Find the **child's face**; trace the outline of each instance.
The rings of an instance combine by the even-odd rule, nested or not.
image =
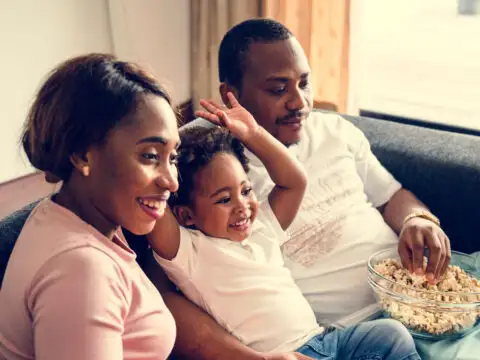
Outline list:
[[[228,239],[232,241],[242,241],[250,235],[252,224],[257,214],[258,202],[252,190],[248,177],[241,164],[236,157],[230,154],[223,153],[216,155],[210,163],[196,174],[194,178],[195,188],[190,208],[191,212],[191,221],[185,225],[194,225],[197,229],[210,236]]]

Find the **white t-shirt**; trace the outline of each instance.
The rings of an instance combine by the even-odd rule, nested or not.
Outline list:
[[[287,238],[266,200],[260,207],[249,238],[240,243],[224,239],[209,237],[198,231],[181,228],[181,236],[180,247],[176,257],[171,261],[166,260],[155,254],[155,258],[164,269],[170,278],[188,298],[206,311],[221,325],[246,345],[260,352],[282,351],[293,351],[301,346],[312,337],[324,331],[316,322],[315,315],[293,280],[290,271],[284,266],[280,246]]]
[[[285,264],[291,271],[296,283],[313,308],[320,323],[331,323],[362,309],[374,302],[373,294],[367,283],[367,260],[374,252],[388,248],[397,247],[398,237],[385,222],[376,208],[386,203],[402,187],[378,161],[371,151],[368,141],[362,132],[352,124],[338,115],[313,112],[306,121],[300,142],[288,149],[303,163],[308,175],[308,186],[298,214],[287,232],[290,238],[282,247]],[[259,201],[265,200],[274,185],[260,160],[247,151],[250,162],[249,176]]]

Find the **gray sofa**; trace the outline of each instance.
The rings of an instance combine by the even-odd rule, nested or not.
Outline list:
[[[350,121],[360,128],[370,141],[373,151],[379,159],[406,188],[412,191],[440,218],[444,229],[451,239],[452,249],[469,253],[480,250],[480,241],[477,237],[480,232],[480,137],[476,136],[431,129],[423,127],[363,117],[344,116]],[[8,260],[20,231],[34,204],[30,204],[0,221],[0,283],[1,283]],[[140,263],[148,247],[144,238],[126,234],[130,244],[139,256],[138,259]]]

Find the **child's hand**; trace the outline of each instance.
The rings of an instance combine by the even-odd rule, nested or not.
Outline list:
[[[206,111],[197,111],[195,114],[215,124],[223,126],[229,130],[233,135],[243,142],[247,140],[256,134],[259,126],[254,118],[246,109],[242,107],[232,93],[228,93],[227,96],[231,105],[231,108],[222,107],[210,99],[209,101],[203,100],[200,101],[201,106],[205,108]]]

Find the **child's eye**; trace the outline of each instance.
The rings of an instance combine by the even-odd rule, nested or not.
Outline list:
[[[222,198],[216,201],[215,204],[227,204],[230,200],[230,198],[228,197],[224,197],[226,198]]]
[[[300,88],[302,89],[305,89],[309,87],[310,85],[309,81],[308,80],[304,80],[306,81],[302,81],[300,84]]]
[[[250,187],[248,188],[247,188],[242,191],[242,195],[244,196],[248,196],[246,197],[250,196],[251,192],[252,194],[252,188]]]

